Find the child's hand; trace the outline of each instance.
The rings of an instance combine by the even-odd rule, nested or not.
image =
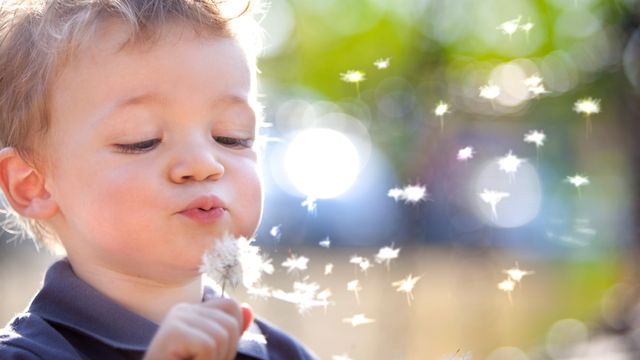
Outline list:
[[[199,304],[180,304],[173,307],[162,322],[145,355],[144,359],[149,360],[164,359],[176,360],[189,359],[226,360],[235,358],[237,345],[241,335],[249,326],[253,319],[252,311],[247,307],[241,307],[234,300],[219,298]]]

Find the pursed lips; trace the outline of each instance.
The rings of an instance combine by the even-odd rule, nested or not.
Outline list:
[[[201,196],[195,199],[186,206],[184,210],[180,211],[179,214],[183,215],[200,224],[209,224],[217,222],[225,213],[227,209],[223,201],[215,195],[204,195],[206,196]]]

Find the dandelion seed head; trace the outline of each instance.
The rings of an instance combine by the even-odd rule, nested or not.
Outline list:
[[[365,73],[361,71],[353,70],[349,70],[345,72],[340,74],[340,76],[341,80],[350,83],[357,83],[361,82],[365,80]]]
[[[344,318],[342,322],[349,323],[354,327],[362,325],[369,324],[375,322],[375,320],[370,318],[368,318],[363,314],[356,314],[349,318]]]
[[[475,152],[473,148],[474,147],[468,146],[459,150],[457,156],[457,160],[462,161],[466,161],[473,158]]]
[[[446,103],[442,101],[440,101],[437,105],[434,111],[434,114],[437,116],[442,116],[450,112],[449,109],[449,105]]]
[[[374,66],[378,69],[385,69],[389,67],[390,63],[390,58],[380,58],[374,62]]]
[[[286,268],[288,272],[293,272],[291,271],[297,270],[302,271],[307,270],[307,265],[309,261],[308,257],[292,255],[286,259],[281,265]]]
[[[592,114],[596,114],[600,112],[600,99],[594,99],[590,97],[586,98],[580,99],[574,103],[573,109],[575,112],[589,116]]]
[[[243,285],[248,288],[254,287],[260,280],[263,273],[273,274],[274,268],[272,264],[272,260],[262,255],[259,247],[252,245],[255,240],[254,238],[248,239],[241,237],[237,240],[239,251],[238,257],[242,267],[242,277]]]
[[[533,130],[524,135],[524,141],[529,143],[533,143],[537,146],[535,147],[540,147],[544,145],[544,141],[546,140],[546,136],[543,131]]]
[[[228,284],[235,288],[242,282],[243,276],[242,264],[239,257],[240,249],[239,243],[231,234],[227,233],[213,243],[215,244],[203,254],[202,261],[199,271],[212,279],[215,283],[222,287],[226,284]]]
[[[491,83],[488,84],[481,87],[480,88],[480,97],[490,100],[492,100],[496,98],[500,95],[501,91],[500,87]]]

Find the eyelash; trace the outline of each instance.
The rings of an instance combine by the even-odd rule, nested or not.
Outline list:
[[[141,153],[149,151],[155,148],[161,141],[160,139],[151,139],[145,141],[129,144],[117,144],[115,145],[121,152],[126,153]],[[224,146],[231,148],[237,148],[239,149],[250,148],[253,146],[254,140],[253,138],[242,139],[222,136],[213,137],[215,141]]]

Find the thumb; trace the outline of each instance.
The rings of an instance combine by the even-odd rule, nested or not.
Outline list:
[[[243,316],[243,322],[242,333],[244,333],[249,327],[253,321],[254,319],[253,311],[252,310],[248,304],[241,304],[240,306]]]

